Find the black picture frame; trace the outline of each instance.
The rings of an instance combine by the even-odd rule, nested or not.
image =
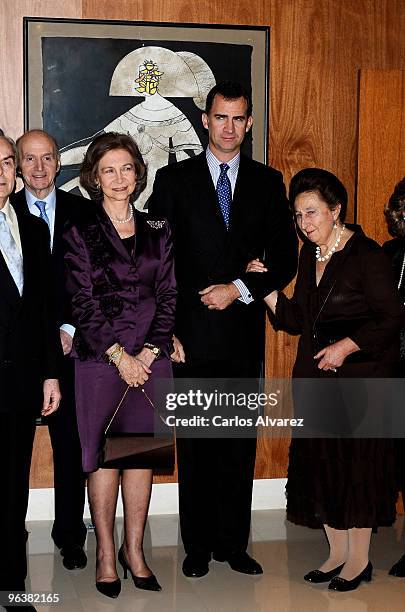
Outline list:
[[[58,177],[58,186],[73,191],[78,190],[77,177],[80,157],[95,134],[104,130],[126,131],[134,136],[148,164],[152,183],[156,167],[199,153],[206,145],[206,134],[200,119],[207,92],[215,83],[224,80],[240,81],[252,94],[254,122],[251,133],[244,141],[244,153],[266,164],[268,153],[268,132],[269,50],[270,28],[266,26],[246,26],[62,19],[24,17],[24,117],[25,129],[41,128],[52,134],[61,148],[62,169]],[[146,84],[150,95],[142,96],[142,87]],[[158,83],[156,95],[152,95],[154,80]],[[148,59],[154,66],[150,71],[145,63]],[[137,83],[136,78],[151,79]],[[139,98],[136,105],[131,97]],[[144,201],[136,204],[142,209]]]

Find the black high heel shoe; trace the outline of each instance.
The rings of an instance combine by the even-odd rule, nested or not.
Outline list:
[[[108,597],[113,598],[117,598],[121,591],[121,581],[118,577],[118,579],[111,582],[101,581],[96,581],[96,589],[102,594]]]
[[[359,586],[362,581],[370,582],[372,578],[372,573],[373,567],[370,561],[362,572],[357,576],[351,580],[347,580],[338,576],[332,579],[329,585],[328,584],[328,589],[340,592],[344,592],[354,590]]]
[[[318,583],[329,582],[333,578],[339,574],[344,564],[343,564],[327,572],[324,572],[318,569],[311,571],[304,576],[304,580],[305,580],[314,584],[320,584]]]
[[[405,577],[405,555],[403,555],[399,561],[395,563],[389,571],[389,575],[399,577]]]
[[[130,573],[136,588],[145,590],[154,591],[161,591],[162,588],[157,581],[156,577],[152,574],[151,576],[145,577],[140,577],[133,574],[130,568],[126,558],[123,549],[122,545],[118,554],[118,560],[121,565],[123,569],[124,575],[124,579],[127,579],[128,570]]]

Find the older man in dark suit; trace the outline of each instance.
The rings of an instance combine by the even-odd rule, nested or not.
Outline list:
[[[61,354],[53,308],[51,265],[49,249],[49,234],[45,225],[38,220],[15,210],[11,204],[9,197],[14,188],[16,172],[16,152],[14,143],[0,132],[0,380],[0,462],[2,473],[2,500],[0,506],[1,543],[0,566],[0,591],[3,597],[1,604],[7,605],[4,592],[25,590],[25,579],[27,571],[25,521],[29,488],[29,474],[36,415],[42,408],[42,416],[48,416],[57,410],[61,398],[57,376]]]
[[[62,403],[57,413],[44,421],[48,426],[53,451],[55,502],[55,518],[52,531],[52,536],[55,543],[61,550],[64,566],[70,570],[86,567],[87,560],[83,547],[86,536],[86,528],[83,521],[83,514],[85,498],[85,479],[81,464],[81,450],[77,427],[74,392],[74,366],[70,354],[75,328],[71,325],[70,302],[65,291],[62,237],[64,227],[67,221],[77,218],[83,208],[91,205],[88,201],[55,188],[55,178],[60,166],[58,147],[53,137],[41,130],[31,130],[22,135],[17,141],[19,171],[24,183],[24,189],[12,196],[12,203],[18,211],[24,212],[41,218],[49,228],[53,270],[53,283],[57,323],[64,355],[62,366],[61,379]]]
[[[195,157],[158,170],[149,207],[150,213],[168,218],[173,234],[178,295],[174,360],[186,360],[178,376],[190,378],[254,378],[260,375],[264,354],[265,314],[261,299],[272,288],[283,288],[295,276],[297,260],[297,239],[287,201],[281,173],[240,154],[241,145],[252,124],[250,97],[240,84],[225,82],[215,86],[208,95],[202,121],[209,134],[208,150]],[[249,574],[262,574],[262,567],[246,553],[250,529],[250,515],[256,439],[237,439],[222,440],[178,439],[179,493],[181,532],[187,556],[182,564],[185,576],[197,577],[208,573],[208,560],[227,561],[233,570]],[[253,258],[261,258],[268,270],[262,274],[246,274],[246,266]]]

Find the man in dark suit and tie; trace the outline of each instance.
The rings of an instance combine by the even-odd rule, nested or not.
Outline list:
[[[82,470],[80,445],[77,427],[74,392],[74,362],[69,356],[71,350],[74,328],[70,323],[70,302],[65,291],[62,236],[65,223],[80,214],[82,208],[91,204],[85,200],[55,188],[55,178],[60,166],[59,151],[56,143],[52,136],[41,130],[30,130],[17,140],[18,158],[18,169],[24,183],[24,189],[13,196],[12,202],[17,210],[39,217],[44,221],[49,229],[52,256],[57,323],[64,355],[61,377],[62,402],[57,413],[44,421],[48,426],[53,450],[55,502],[55,518],[52,531],[52,538],[61,551],[64,566],[69,570],[86,567],[87,560],[83,547],[86,536],[86,528],[83,522],[83,514],[85,498],[85,477]]]
[[[168,218],[172,229],[178,290],[174,360],[185,360],[177,375],[188,378],[255,378],[260,376],[265,347],[265,313],[261,299],[269,290],[284,288],[295,276],[297,261],[297,239],[281,173],[240,154],[241,145],[252,124],[250,96],[239,83],[225,82],[216,85],[208,94],[202,121],[210,136],[207,150],[196,157],[160,169],[157,173],[149,206],[150,213]],[[251,499],[256,447],[256,439],[180,439],[178,443],[179,501],[181,532],[186,554],[182,569],[186,576],[198,577],[206,574],[211,556],[218,561],[227,561],[233,570],[249,574],[262,574],[262,567],[246,553],[250,529]],[[263,260],[268,270],[262,274],[246,274],[246,266],[254,257]]]
[[[0,448],[1,486],[0,520],[1,530],[0,578],[1,604],[8,608],[7,592],[12,591],[24,591],[27,571],[25,519],[28,501],[29,485],[29,474],[36,417],[39,412],[45,417],[57,410],[60,400],[58,376],[61,353],[56,327],[51,288],[52,281],[48,231],[42,222],[18,211],[11,205],[9,197],[14,188],[16,172],[16,151],[14,143],[0,131],[0,372]],[[26,605],[26,610],[35,608]]]

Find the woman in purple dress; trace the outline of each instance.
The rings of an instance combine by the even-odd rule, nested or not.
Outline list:
[[[99,469],[99,453],[104,430],[127,387],[131,387],[114,421],[114,432],[153,433],[154,411],[139,387],[154,401],[154,379],[172,377],[169,348],[174,322],[176,292],[170,234],[167,222],[135,211],[133,203],[146,186],[146,166],[132,137],[116,133],[108,133],[96,137],[88,149],[81,168],[81,182],[95,203],[83,217],[68,228],[65,234],[66,248],[67,289],[71,297],[75,329],[73,355],[76,359],[76,405],[84,471],[88,473],[88,494],[97,541],[96,587],[104,595],[117,598],[121,587],[116,568],[114,535],[114,520],[120,479],[124,509],[124,538],[118,557],[125,574],[129,568],[136,587],[151,590],[160,590],[160,586],[145,562],[143,550],[143,538],[151,491],[152,469],[125,469]]]

